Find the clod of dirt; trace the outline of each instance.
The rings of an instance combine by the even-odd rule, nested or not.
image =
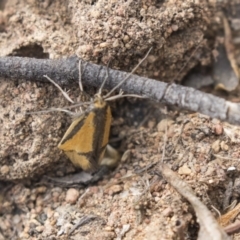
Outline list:
[[[112,67],[127,71],[131,70],[148,49],[153,46],[154,48],[151,54],[151,62],[142,66],[138,71],[139,74],[165,81],[181,80],[187,72],[199,63],[205,65],[211,62],[210,42],[204,40],[204,35],[209,31],[208,27],[215,12],[215,7],[207,1],[194,1],[190,0],[184,1],[171,0],[161,1],[114,1],[103,0],[93,1],[45,1],[41,2],[18,0],[6,2],[2,11],[2,25],[3,31],[0,32],[0,56],[12,55],[25,56],[32,56],[34,51],[36,56],[54,58],[77,54],[85,60],[106,65],[111,60]]]
[[[34,112],[49,108],[51,106],[56,106],[58,107],[66,105],[66,101],[64,99],[54,86],[49,85],[37,84],[29,82],[19,81],[13,82],[1,81],[1,91],[0,117],[1,125],[4,126],[1,130],[0,143],[0,179],[5,180],[12,180],[21,179],[38,176],[61,165],[60,162],[64,162],[65,158],[57,148],[58,143],[63,135],[63,129],[69,126],[71,118],[64,118],[61,113],[37,114]],[[76,92],[80,93],[78,87]],[[63,167],[68,171],[66,167]]]

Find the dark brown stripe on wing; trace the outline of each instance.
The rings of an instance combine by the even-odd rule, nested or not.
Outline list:
[[[89,160],[93,168],[96,169],[99,167],[98,164],[98,159],[102,152],[105,150],[106,146],[103,147],[99,150],[101,151],[96,152],[98,151],[93,151],[85,153],[78,153],[79,155],[84,156]]]
[[[108,106],[107,104],[102,108],[96,108],[92,111],[94,111],[96,115],[94,121],[95,129],[96,129],[93,136],[93,148],[91,149],[95,149],[92,151],[96,151],[95,154],[97,158],[100,156],[102,147],[103,147],[102,144],[103,139],[105,130],[105,125],[107,114],[107,110]],[[98,159],[95,160],[98,161]]]
[[[84,124],[85,122],[86,116],[84,116],[84,117],[80,119],[78,123],[76,124],[72,130],[61,142],[62,145],[67,141],[71,139],[72,139],[72,137],[76,135],[76,134],[79,130]]]

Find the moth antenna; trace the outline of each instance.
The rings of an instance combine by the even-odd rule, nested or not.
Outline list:
[[[79,63],[78,67],[79,73],[79,87],[81,92],[83,92],[82,77],[82,61],[83,60],[79,59]]]
[[[73,119],[73,120],[80,117],[80,116],[84,114],[84,112],[76,112],[72,115]]]
[[[119,92],[120,93],[116,95],[123,95],[123,93],[124,93],[122,89],[120,89]]]
[[[98,94],[101,95],[102,94],[102,90],[106,82],[109,78],[109,68],[110,60],[107,65],[107,75],[101,85],[99,89]]]
[[[67,93],[68,92],[66,92],[54,81],[49,77],[47,75],[43,75],[43,77],[47,78],[50,82],[60,90],[63,95],[69,102],[74,103],[74,102],[69,96]]]
[[[85,105],[89,105],[93,102],[86,102],[82,103],[77,103],[73,105],[64,107],[62,108],[50,108],[47,110],[43,110],[35,112],[29,112],[24,114],[28,114],[26,115],[31,114],[47,113],[55,111],[62,112],[64,112],[70,115],[75,116],[76,114],[77,113],[68,110],[66,109],[71,109],[77,107]]]
[[[107,98],[119,87],[127,80],[128,80],[128,79],[137,69],[145,60],[148,56],[152,49],[152,46],[148,51],[144,58],[140,61],[132,71],[121,81],[107,94],[102,98],[106,99]]]
[[[115,100],[120,98],[129,97],[143,98],[147,98],[147,96],[143,96],[135,94],[120,94],[113,96],[106,99],[104,100],[106,101],[110,101]]]
[[[85,102],[77,103],[73,105],[65,107],[65,108],[70,109],[77,107],[82,107],[80,106],[88,105],[92,104],[92,101],[87,101],[89,102]]]
[[[51,108],[47,110],[45,110],[34,112],[29,112],[25,114],[29,115],[27,114],[32,114],[47,113],[56,111],[60,112],[64,112],[70,115],[75,115],[75,112],[73,112],[63,108]]]
[[[123,94],[124,93],[122,89],[120,89],[118,94],[114,96],[110,97],[104,100],[109,101],[116,99],[116,98],[120,98]]]

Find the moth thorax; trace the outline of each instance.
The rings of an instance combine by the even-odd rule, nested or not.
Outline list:
[[[106,106],[106,102],[100,94],[96,94],[94,97],[94,101],[92,102],[94,102],[94,106],[97,108],[102,108]]]

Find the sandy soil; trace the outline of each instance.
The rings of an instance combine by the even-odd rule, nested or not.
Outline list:
[[[229,206],[239,200],[239,156],[240,128],[200,114],[181,111],[170,106],[158,105],[148,100],[122,99],[110,103],[113,114],[110,142],[122,155],[119,165],[100,181],[94,184],[65,187],[51,183],[47,177],[60,177],[79,172],[56,147],[71,122],[71,118],[63,113],[33,114],[25,114],[51,107],[63,107],[68,103],[52,84],[26,82],[23,78],[18,80],[0,79],[0,121],[1,125],[0,140],[0,239],[196,239],[199,228],[193,207],[172,188],[162,176],[158,165],[162,159],[185,181],[192,187],[196,195],[218,219],[217,209],[223,215]],[[154,46],[154,50],[145,64],[138,69],[138,74],[166,81],[180,81],[194,66],[205,66],[211,63],[215,40],[215,33],[222,30],[217,7],[205,1],[194,3],[190,1],[119,1],[67,1],[27,1],[16,0],[0,2],[0,56],[24,56],[42,58],[52,58],[65,57],[76,54],[86,60],[105,65],[111,59],[112,68],[130,71],[143,56],[150,46]],[[65,87],[73,99],[82,99],[77,84]],[[236,90],[233,94],[218,92],[219,95],[239,102],[239,94]],[[96,90],[85,87],[86,92],[92,97]],[[229,219],[225,225],[235,221],[236,216]],[[239,235],[235,234],[232,239],[240,239]],[[209,86],[206,91],[214,91]]]

